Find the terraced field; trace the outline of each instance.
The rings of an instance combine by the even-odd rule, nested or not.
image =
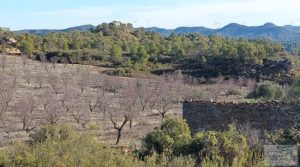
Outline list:
[[[124,124],[120,145],[138,144],[140,139],[160,124],[165,113],[170,116],[181,116],[182,107],[179,101],[199,99],[222,101],[242,101],[251,88],[251,84],[246,87],[240,86],[236,83],[228,81],[216,84],[208,85],[197,85],[185,84],[174,79],[174,77],[153,77],[150,79],[142,79],[108,76],[104,74],[105,68],[83,65],[57,64],[43,63],[22,57],[1,55],[0,60],[1,69],[0,74],[1,93],[0,134],[0,147],[15,140],[27,140],[30,133],[39,128],[48,124],[64,124],[74,127],[83,133],[92,133],[96,135],[98,140],[108,144],[114,144],[115,142],[118,129]],[[242,95],[231,95],[225,92],[233,88],[239,89]]]

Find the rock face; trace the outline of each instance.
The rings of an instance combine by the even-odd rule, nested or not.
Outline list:
[[[253,103],[242,103],[238,104],[232,103],[201,102],[185,102],[183,105],[183,118],[186,119],[192,133],[205,130],[223,130],[228,127],[229,124],[235,123],[241,125],[250,123],[253,128],[264,130],[274,130],[276,129],[292,127],[295,121],[296,113],[292,108],[290,104],[285,103],[281,102]]]
[[[5,38],[5,43],[8,45],[13,46],[17,44],[17,40],[13,38]]]
[[[6,48],[6,54],[11,55],[20,55],[23,53],[17,48],[13,48],[15,47],[11,48]]]
[[[17,43],[17,40],[13,38],[4,38],[0,43],[5,46],[6,49],[5,50],[6,54],[11,55],[20,55],[22,54],[20,50],[16,47]]]

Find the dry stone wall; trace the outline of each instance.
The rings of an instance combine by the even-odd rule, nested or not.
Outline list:
[[[193,134],[194,133],[199,131],[210,130],[223,130],[227,128],[229,124],[233,123],[240,124],[246,124],[250,123],[253,128],[267,130],[272,130],[289,127],[293,126],[296,115],[296,113],[293,109],[291,104],[287,103],[279,102],[255,103],[238,103],[240,104],[232,103],[203,102],[184,102],[183,105],[183,118],[187,120]]]

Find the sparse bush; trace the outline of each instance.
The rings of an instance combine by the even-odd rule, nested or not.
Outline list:
[[[64,126],[47,126],[49,127],[44,127],[40,129],[40,130],[35,133],[30,135],[30,139],[31,138],[33,143],[35,143],[40,142],[38,143],[44,142],[48,140],[65,140],[69,138],[74,132],[68,127]]]
[[[248,97],[251,98],[267,100],[279,100],[283,97],[284,93],[280,86],[276,84],[274,84],[268,81],[265,82],[261,83],[260,83],[256,85],[253,91],[249,93]]]
[[[128,77],[132,76],[133,72],[133,70],[129,68],[118,68],[114,70],[107,74],[110,74],[116,76]]]
[[[288,91],[286,97],[287,100],[295,101],[296,100],[300,100],[300,80],[296,81],[292,84],[292,85],[290,89]]]
[[[285,145],[299,145],[300,147],[300,130],[296,128],[291,128],[287,129],[281,129],[274,132],[268,133],[265,134],[268,141],[274,144]]]
[[[234,88],[232,88],[230,89],[226,92],[227,97],[228,96],[241,96],[242,94],[241,90]]]

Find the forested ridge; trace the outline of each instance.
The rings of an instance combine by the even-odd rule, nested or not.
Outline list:
[[[33,35],[25,33],[18,34],[2,29],[0,36],[2,40],[2,50],[4,51],[5,44],[4,39],[7,37],[13,37],[18,40],[17,47],[24,53],[34,59],[42,60],[46,58],[49,61],[61,63],[75,63],[96,65],[116,68],[112,73],[113,75],[131,76],[139,72],[146,72],[161,73],[167,71],[181,70],[181,72],[204,78],[216,77],[221,75],[237,77],[241,76],[254,78],[258,80],[276,78],[280,81],[285,80],[281,78],[291,77],[286,75],[295,66],[289,62],[282,66],[280,62],[291,61],[298,61],[296,57],[285,51],[283,46],[277,43],[264,39],[239,39],[225,38],[217,35],[205,36],[196,33],[186,34],[177,34],[173,33],[169,36],[165,37],[155,32],[145,32],[143,28],[135,29],[131,23],[111,22],[113,23],[103,23],[88,31],[51,32],[44,35]],[[277,70],[268,69],[271,63]]]

